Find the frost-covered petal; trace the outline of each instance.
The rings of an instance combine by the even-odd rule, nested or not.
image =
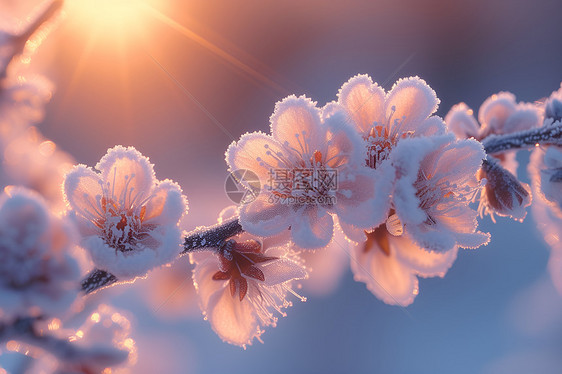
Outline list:
[[[458,139],[470,138],[471,137],[477,138],[480,130],[480,126],[474,117],[473,112],[465,103],[460,103],[455,105],[454,105],[445,117],[445,122],[450,131],[453,132]]]
[[[227,281],[218,281],[213,279],[213,275],[219,270],[219,261],[217,257],[214,253],[206,252],[198,252],[190,254],[190,259],[198,265],[193,270],[193,282],[198,294],[201,308],[204,311],[208,310],[209,301],[212,296],[223,289]]]
[[[482,131],[487,134],[493,133],[494,134],[500,134],[504,133],[504,126],[507,119],[516,109],[516,104],[515,97],[512,93],[506,92],[501,92],[491,96],[484,101],[479,110],[478,117],[480,123],[482,127]]]
[[[357,129],[358,133],[368,133],[375,122],[382,123],[384,116],[384,110],[385,94],[384,90],[367,75],[357,75],[346,82],[341,88],[338,94],[338,102],[346,111],[352,123]]]
[[[299,247],[303,249],[311,249],[322,248],[329,244],[332,239],[334,230],[334,224],[332,216],[321,208],[313,206],[314,207],[305,206],[298,211],[294,216],[291,227],[292,241]]]
[[[542,123],[542,119],[538,107],[532,104],[526,103],[522,103],[517,105],[516,109],[506,120],[504,125],[503,132],[505,134],[528,130],[534,127],[540,126]]]
[[[412,303],[418,292],[418,280],[414,274],[396,258],[396,254],[389,246],[388,238],[383,236],[379,236],[378,240],[372,238],[365,243],[355,246],[351,252],[351,266],[354,276],[354,280],[365,283],[368,289],[379,299],[388,304],[406,306]],[[381,245],[387,247],[382,249]]]
[[[359,134],[346,122],[342,113],[337,113],[325,120],[324,126],[327,131],[325,140],[323,146],[318,150],[323,150],[322,157],[323,164],[329,168],[341,170],[363,166],[364,160],[364,144]]]
[[[391,195],[394,184],[394,169],[390,163],[385,163],[375,170],[364,169],[361,171],[356,171],[347,178],[342,178],[339,183],[338,190],[336,195],[337,201],[335,208],[340,222],[367,230],[376,227],[386,219],[391,203]]]
[[[425,250],[417,245],[406,235],[392,238],[396,243],[396,256],[398,260],[411,269],[415,271],[417,275],[425,277],[433,277],[437,276],[442,278],[457,258],[458,249],[457,247],[445,252],[438,252]]]
[[[404,121],[402,127],[403,131],[415,131],[418,125],[436,111],[439,103],[440,102],[432,88],[423,80],[418,77],[410,77],[398,80],[388,94],[386,99],[385,108],[385,114],[386,118],[392,117],[392,120]]]
[[[263,263],[260,267],[265,276],[264,284],[267,286],[273,286],[293,280],[304,279],[307,275],[305,268],[300,264],[292,260],[285,258],[279,258],[279,259]]]
[[[103,214],[100,202],[103,195],[102,185],[103,183],[98,174],[88,167],[84,165],[78,165],[66,175],[63,187],[64,188],[65,196],[71,208],[83,217],[87,219],[101,218]]]
[[[143,220],[146,223],[151,223],[163,225],[176,224],[187,210],[187,201],[182,194],[181,186],[174,182],[169,180],[165,180],[159,183],[153,191],[151,196],[145,206],[145,210]]]
[[[221,339],[231,344],[243,346],[251,342],[253,338],[257,335],[257,321],[252,309],[251,305],[246,299],[242,301],[232,297],[227,286],[224,289],[212,295],[209,301],[206,315],[213,329]]]
[[[231,172],[241,169],[250,170],[258,176],[263,186],[265,184],[272,169],[289,167],[277,156],[282,154],[290,160],[293,160],[292,154],[285,149],[281,144],[270,136],[259,132],[243,134],[239,141],[231,143],[225,154],[227,163]],[[240,182],[246,184],[246,180]]]
[[[293,212],[290,206],[286,204],[272,203],[268,201],[271,195],[266,193],[261,193],[258,198],[250,203],[245,205],[240,208],[240,222],[244,230],[252,234],[263,237],[275,235],[288,228],[291,224],[293,217]]]
[[[123,205],[128,207],[141,202],[148,197],[156,181],[154,173],[153,166],[148,159],[133,147],[117,146],[107,151],[95,168],[101,171],[101,178],[112,197]]]
[[[301,154],[310,154],[315,150],[324,148],[323,147],[326,136],[326,131],[321,125],[321,111],[316,107],[316,103],[304,96],[297,97],[292,94],[276,104],[274,112],[270,119],[272,137],[287,148],[290,148]]]

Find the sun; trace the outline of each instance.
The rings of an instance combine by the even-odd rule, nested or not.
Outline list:
[[[146,7],[150,5],[154,1],[146,0],[71,0],[67,2],[66,10],[68,17],[77,27],[77,32],[94,33],[99,38],[110,40],[113,38],[129,38],[143,30],[147,18]]]

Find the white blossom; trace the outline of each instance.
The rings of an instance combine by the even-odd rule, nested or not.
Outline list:
[[[65,197],[77,221],[82,236],[81,245],[88,250],[96,267],[114,275],[120,280],[126,280],[145,275],[150,269],[170,262],[179,254],[181,238],[178,222],[187,210],[187,202],[179,186],[170,180],[158,181],[154,177],[153,165],[135,149],[117,146],[109,150],[96,166],[98,173],[84,165],[79,165],[67,174],[64,184]]]
[[[275,235],[290,227],[293,242],[300,248],[309,249],[324,247],[332,240],[334,223],[332,215],[353,226],[368,228],[377,222],[372,213],[377,207],[374,194],[376,185],[373,176],[362,168],[361,140],[345,122],[343,116],[336,114],[323,121],[314,102],[302,97],[290,96],[277,104],[271,119],[271,136],[258,132],[243,135],[238,142],[232,142],[226,153],[226,159],[231,171],[248,168],[258,176],[262,184],[261,192],[257,199],[240,207],[240,219],[243,229],[254,235],[263,236]],[[336,175],[337,185],[328,184],[322,176]],[[296,181],[303,171],[311,175],[313,179],[307,179],[302,182]],[[278,188],[276,174],[283,173],[285,184]]]

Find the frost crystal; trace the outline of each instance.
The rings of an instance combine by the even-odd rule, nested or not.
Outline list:
[[[109,150],[96,166],[101,174],[83,165],[76,166],[66,177],[64,185],[65,196],[75,216],[83,237],[81,243],[90,253],[96,267],[112,274],[120,280],[126,280],[145,275],[152,268],[168,263],[180,253],[180,231],[177,224],[187,209],[187,202],[178,185],[169,180],[157,181],[154,176],[153,167],[148,160],[132,147],[117,146]]]

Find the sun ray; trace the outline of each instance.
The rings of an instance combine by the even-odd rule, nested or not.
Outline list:
[[[248,76],[260,83],[265,85],[285,95],[289,93],[287,89],[271,79],[240,60],[198,34],[175,21],[161,12],[146,4],[143,8],[150,12],[154,17],[190,39],[221,58],[225,61],[237,68]]]

